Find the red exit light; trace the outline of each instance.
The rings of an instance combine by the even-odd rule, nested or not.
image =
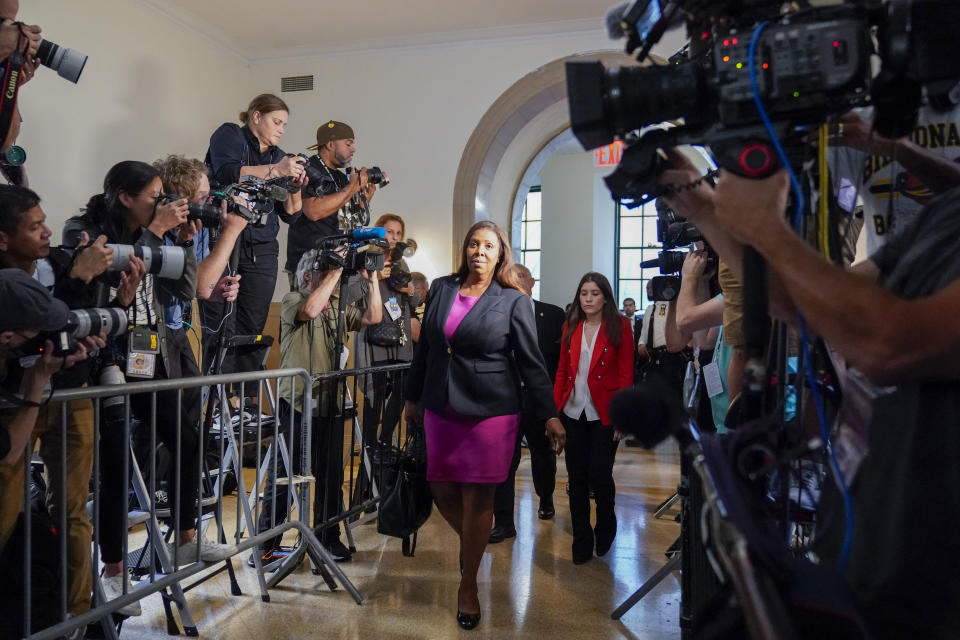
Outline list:
[[[617,166],[621,160],[624,146],[621,141],[616,141],[608,145],[598,148],[593,151],[593,161],[594,167],[608,167]]]

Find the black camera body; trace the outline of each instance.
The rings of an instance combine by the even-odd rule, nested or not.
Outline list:
[[[256,227],[264,227],[267,222],[265,212],[253,210],[240,205],[222,192],[212,192],[206,203],[200,204],[189,202],[187,220],[199,220],[206,229],[219,229],[222,222],[222,203],[226,202],[228,212],[242,217],[247,220],[248,225]],[[160,197],[164,203],[171,202],[181,199],[181,196],[174,194],[164,194]]]
[[[320,239],[317,244],[318,256],[313,266],[313,270],[323,270],[341,268],[348,274],[355,274],[361,270],[374,271],[381,271],[385,264],[385,255],[383,250],[389,246],[385,240],[373,238],[369,239],[355,240],[348,234],[339,234]],[[345,254],[340,255],[345,247]]]
[[[681,0],[662,4],[657,0],[639,0],[623,11],[629,51],[639,46],[644,57],[669,25],[685,23],[690,41],[682,55],[673,56],[671,65],[604,68],[600,62],[567,62],[567,81],[572,129],[586,150],[601,146],[618,137],[628,142],[619,169],[606,180],[613,196],[635,206],[664,193],[656,181],[663,168],[657,149],[686,144],[707,145],[720,167],[748,178],[764,178],[783,166],[754,98],[760,99],[776,137],[783,142],[788,162],[797,165],[811,152],[804,141],[816,127],[856,106],[875,106],[879,132],[897,138],[912,130],[924,85],[933,90],[955,82],[960,73],[947,62],[960,56],[960,42],[947,26],[960,20],[960,4],[946,0],[857,0],[780,15],[781,2],[770,0],[728,0],[724,2]],[[882,72],[874,78],[870,64],[873,32],[877,31]],[[670,129],[644,128],[670,121],[683,123]]]

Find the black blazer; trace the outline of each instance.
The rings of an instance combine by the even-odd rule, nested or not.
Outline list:
[[[462,282],[456,275],[434,279],[429,291],[420,336],[405,387],[405,399],[421,403],[424,408],[439,412],[448,405],[457,413],[465,416],[488,417],[518,413],[520,409],[520,384],[522,380],[528,392],[529,405],[523,407],[534,418],[544,420],[557,415],[552,395],[552,383],[548,376],[538,344],[534,309],[529,298],[519,291],[503,287],[494,280],[467,314],[449,342],[444,334],[444,326]]]
[[[535,300],[535,315],[539,347],[544,359],[548,374],[551,381],[555,379],[561,352],[561,341],[565,315],[562,309],[555,305]]]

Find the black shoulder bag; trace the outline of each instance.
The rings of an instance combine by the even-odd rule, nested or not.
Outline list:
[[[377,529],[379,533],[402,539],[402,554],[407,557],[413,557],[416,547],[418,530],[430,516],[432,509],[432,495],[426,477],[426,445],[423,427],[410,425],[404,449],[398,459],[394,474],[384,474],[385,482],[381,485],[382,497],[378,510],[378,520]]]

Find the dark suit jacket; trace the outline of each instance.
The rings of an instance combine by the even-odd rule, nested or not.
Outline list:
[[[428,293],[421,333],[405,388],[405,398],[435,412],[443,411],[448,404],[456,413],[467,416],[488,417],[520,412],[520,381],[527,387],[530,404],[524,407],[532,418],[544,420],[557,415],[552,396],[552,387],[538,346],[533,307],[523,293],[493,282],[465,317],[449,341],[444,334],[444,326],[462,282],[453,275],[434,280]]]
[[[534,300],[538,342],[551,382],[555,379],[561,351],[561,340],[565,316],[562,309],[554,305]]]

